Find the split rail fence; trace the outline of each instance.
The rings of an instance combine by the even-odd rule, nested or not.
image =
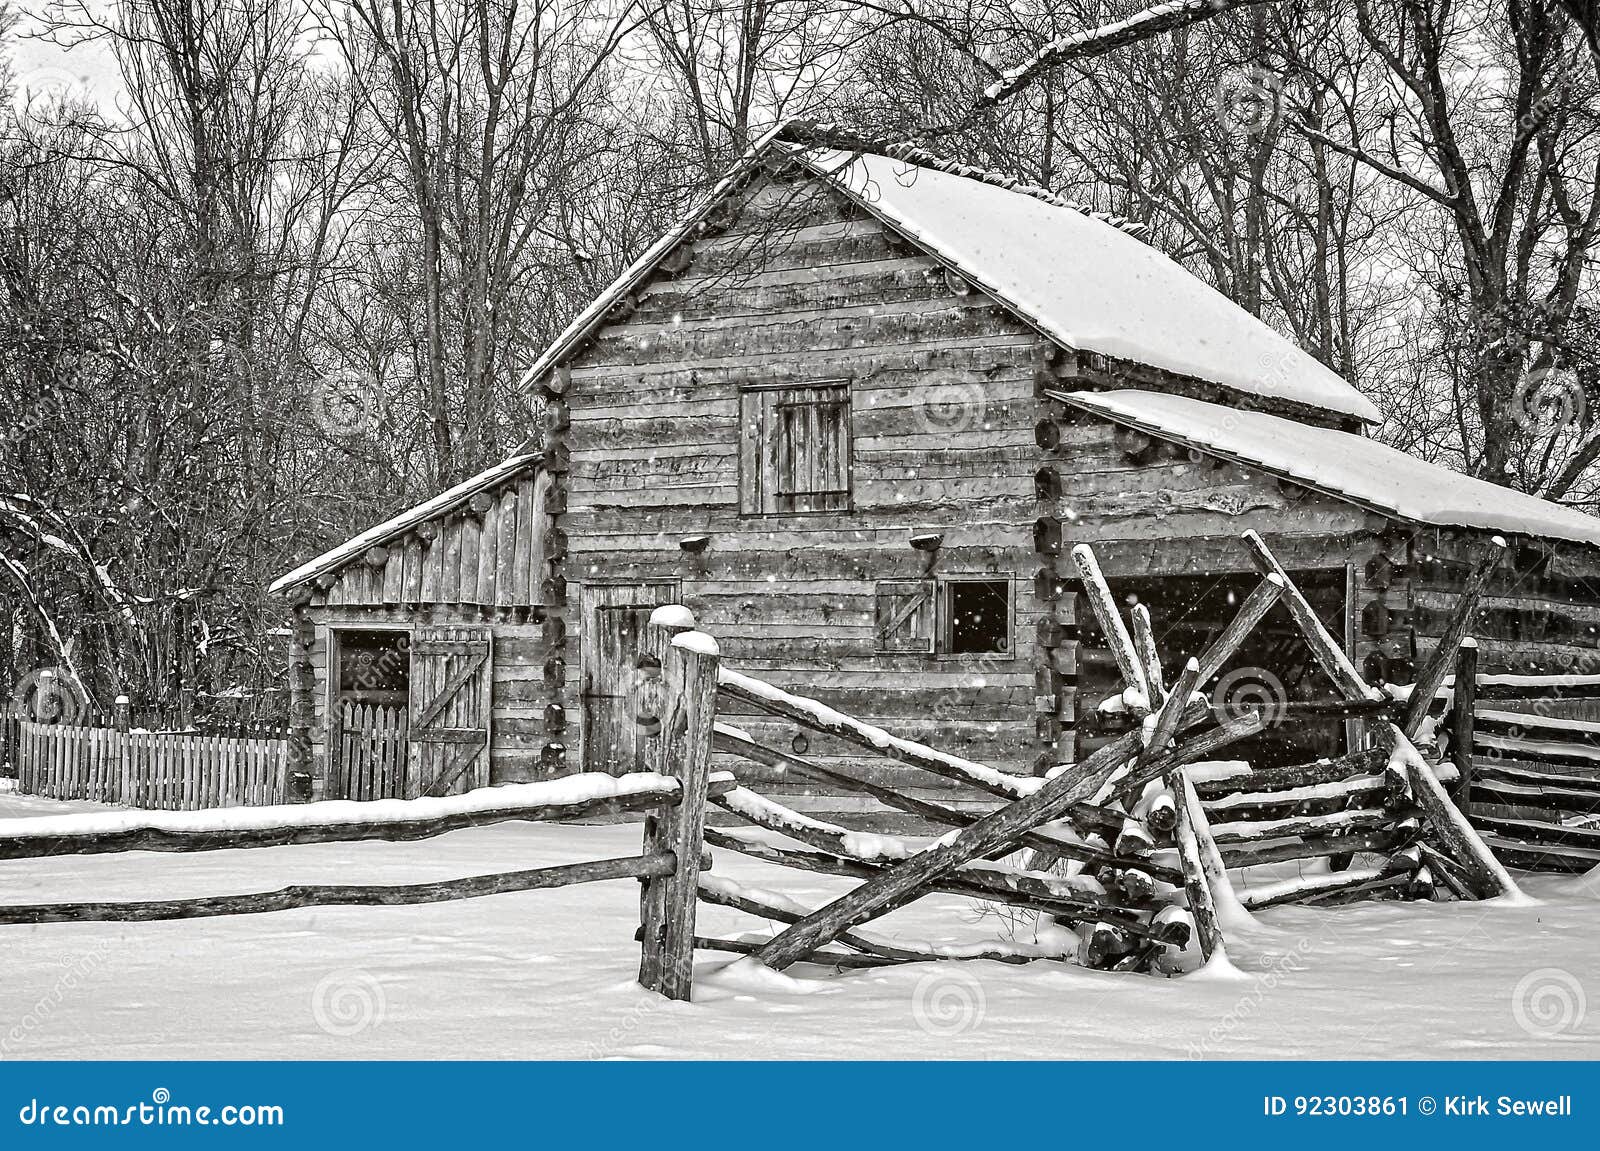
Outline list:
[[[590,776],[480,790],[459,796],[367,803],[344,801],[253,809],[242,823],[237,811],[222,819],[208,812],[126,813],[121,826],[106,829],[104,816],[94,815],[92,828],[78,815],[38,817],[0,823],[0,860],[141,851],[186,852],[244,849],[333,842],[422,840],[456,830],[508,821],[545,822],[647,810],[644,850],[638,855],[404,885],[295,885],[264,892],[148,901],[84,901],[0,905],[0,925],[66,922],[134,922],[236,915],[333,905],[392,906],[441,902],[614,879],[636,879],[643,884],[641,984],[672,998],[689,999],[693,973],[693,878],[700,865],[699,816],[706,799],[733,785],[731,779],[701,772],[696,786],[658,775]],[[700,742],[709,750],[709,724]]]
[[[205,811],[125,813],[117,826],[69,815],[0,822],[0,860],[127,851],[201,851],[371,840],[413,840],[505,820],[548,821],[645,810],[642,852],[632,856],[408,885],[297,885],[267,892],[148,901],[0,905],[0,924],[194,918],[330,905],[400,905],[453,900],[618,878],[641,881],[639,983],[674,999],[690,997],[696,947],[745,954],[776,970],[804,961],[851,969],[934,959],[1056,960],[1124,971],[1182,972],[1225,951],[1223,933],[1236,898],[1227,869],[1279,858],[1325,856],[1330,868],[1246,894],[1248,903],[1331,902],[1384,895],[1473,899],[1514,894],[1517,887],[1445,789],[1464,782],[1425,760],[1414,745],[1463,636],[1470,603],[1450,625],[1455,636],[1425,668],[1403,717],[1391,719],[1385,695],[1365,683],[1265,544],[1246,533],[1262,581],[1201,653],[1187,658],[1169,686],[1146,612],[1136,605],[1125,622],[1089,548],[1073,550],[1090,604],[1117,660],[1132,728],[1077,763],[1060,765],[1042,777],[1016,777],[887,732],[722,665],[717,647],[682,606],[657,609],[645,630],[632,691],[647,771],[617,778],[593,774],[434,798],[265,807],[219,816]],[[1367,711],[1376,748],[1293,768],[1216,770],[1220,752],[1266,726],[1260,710],[1218,719],[1200,688],[1234,655],[1271,608],[1282,602],[1349,708]],[[927,842],[853,831],[801,814],[711,769],[715,754],[848,789],[949,830]],[[862,926],[933,892],[961,896],[1059,924],[1028,944],[1000,938],[956,947],[914,944],[865,932]],[[953,808],[827,763],[759,743],[730,720],[732,709],[777,716],[881,758],[954,782],[986,804]],[[707,844],[796,871],[859,880],[850,890],[818,907],[711,875]],[[768,924],[760,935],[728,938],[697,933],[700,902],[732,909]],[[709,804],[740,818],[742,827],[706,828]],[[1301,811],[1307,803],[1339,805],[1337,812]]]
[[[709,875],[699,878],[700,898],[784,927],[764,939],[699,937],[698,946],[749,954],[777,970],[802,961],[857,967],[939,958],[1053,959],[1127,971],[1189,969],[1183,953],[1192,934],[1202,960],[1222,952],[1224,922],[1235,897],[1227,869],[1293,859],[1326,858],[1328,867],[1245,893],[1245,906],[1387,897],[1476,899],[1515,893],[1517,887],[1444,789],[1457,775],[1424,759],[1414,746],[1425,715],[1389,718],[1386,696],[1365,682],[1264,543],[1251,532],[1244,539],[1263,577],[1231,622],[1167,684],[1147,611],[1136,605],[1125,622],[1089,547],[1073,550],[1089,602],[1123,677],[1129,729],[1079,763],[1059,765],[1043,778],[1019,778],[903,738],[720,665],[716,698],[726,710],[713,728],[715,750],[765,768],[852,792],[951,830],[930,843],[856,832],[803,814],[742,785],[711,801],[748,826],[706,829],[707,843],[782,867],[860,879],[858,888],[815,909]],[[1199,689],[1233,656],[1274,605],[1282,602],[1337,689],[1345,710],[1366,715],[1378,746],[1333,760],[1263,771],[1209,766],[1227,746],[1264,728],[1260,710],[1218,720]],[[1041,916],[1069,929],[1073,944],[992,942],[950,950],[907,945],[861,932],[860,926],[933,891],[961,895]],[[782,717],[804,729],[958,784],[990,807],[950,806],[874,780],[872,770],[828,763],[758,742],[733,722],[732,710]],[[669,644],[716,650],[683,608],[658,611],[647,631],[642,671],[658,663]],[[651,738],[662,726],[661,709],[642,694],[635,708],[650,753],[673,758],[669,745],[651,751]]]
[[[1600,723],[1539,715],[1552,700],[1600,699],[1600,676],[1478,675],[1476,646],[1468,639],[1459,648],[1455,673],[1445,684],[1446,711],[1441,726],[1443,741],[1460,778],[1457,799],[1494,853],[1509,865],[1533,871],[1582,872],[1600,865]],[[1534,712],[1507,710],[1507,706],[1528,706],[1531,700]]]

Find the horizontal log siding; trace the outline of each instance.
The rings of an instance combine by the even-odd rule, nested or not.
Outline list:
[[[315,630],[310,652],[313,721],[310,736],[315,779],[325,779],[328,724],[326,711],[330,628],[358,628],[428,624],[455,624],[490,627],[493,637],[492,712],[490,738],[490,784],[537,781],[552,774],[540,768],[540,750],[545,742],[544,717],[548,694],[540,679],[546,651],[541,624],[485,621],[475,609],[440,607],[421,612],[398,609],[344,607],[307,609]]]
[[[571,582],[681,580],[682,596],[731,664],[901,734],[1009,769],[1026,771],[1034,754],[1032,640],[1039,609],[1032,590],[1033,350],[1039,337],[990,299],[953,290],[935,261],[893,244],[875,222],[854,217],[831,195],[808,200],[795,227],[772,223],[775,202],[794,212],[793,186],[766,185],[727,234],[696,242],[694,262],[679,278],[660,278],[639,293],[636,311],[604,329],[571,367],[566,571]],[[852,509],[840,513],[739,515],[739,387],[843,380],[851,381]],[[996,573],[1015,577],[1014,651],[1007,660],[875,654],[874,580],[920,578],[928,558],[908,545],[918,532],[943,532],[938,574]],[[764,743],[788,749],[796,729],[786,722],[732,713],[726,717]],[[861,760],[856,750],[813,735],[807,756],[835,763]],[[844,811],[851,805],[795,780],[813,808]],[[686,555],[677,540],[702,533],[712,538],[703,555]],[[578,705],[579,659],[569,651],[567,696]],[[954,426],[942,427],[928,397],[950,402]]]
[[[1509,536],[1512,555],[1491,578],[1468,634],[1479,642],[1479,673],[1595,674],[1600,671],[1600,549],[1538,541],[1530,541],[1552,555],[1545,571],[1537,575],[1513,563],[1515,553],[1530,540]],[[1466,532],[1443,532],[1431,529],[1417,534],[1411,545],[1411,607],[1415,620],[1419,662],[1425,662],[1435,649],[1446,617],[1456,598],[1466,568],[1483,546],[1483,535]],[[1498,710],[1528,710],[1553,717],[1600,720],[1600,706],[1593,701],[1541,700],[1492,704]]]

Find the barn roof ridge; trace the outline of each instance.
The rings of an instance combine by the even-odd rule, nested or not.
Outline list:
[[[781,156],[798,163],[914,244],[928,251],[1059,345],[1141,365],[1236,392],[1374,424],[1382,420],[1377,408],[1345,379],[1111,218],[1009,177],[948,160],[907,142],[876,142],[830,125],[792,119],[776,126],[759,139],[700,202],[652,245],[574,318],[523,374],[520,386],[529,391],[582,347],[620,304],[683,247],[718,227],[713,211]],[[905,172],[882,171],[903,164]]]
[[[1099,210],[1038,185],[1025,182],[1004,172],[958,161],[911,142],[875,138],[834,123],[823,123],[795,117],[781,125],[776,132],[776,140],[786,143],[844,151],[856,151],[881,155],[923,168],[939,171],[1020,194],[1101,221],[1141,240],[1145,239],[1150,230],[1148,225],[1130,218]]]

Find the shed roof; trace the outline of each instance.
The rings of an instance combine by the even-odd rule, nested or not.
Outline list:
[[[763,155],[782,148],[867,210],[933,253],[1065,346],[1131,361],[1267,399],[1293,402],[1374,424],[1381,419],[1374,405],[1335,373],[1161,253],[1106,220],[1000,178],[977,178],[956,165],[933,166],[878,154],[790,144],[776,138],[780,129],[768,135],[710,196],[639,259],[558,337],[523,378],[530,387],[599,326],[610,307],[646,279],[718,201],[732,193]]]
[[[1306,424],[1261,412],[1245,411],[1177,395],[1136,390],[1050,393],[1070,404],[1156,436],[1212,452],[1406,520],[1428,525],[1524,534],[1600,546],[1600,519],[1550,501],[1449,470],[1360,435]]]
[[[283,575],[269,586],[269,594],[281,594],[322,574],[339,568],[367,551],[403,535],[418,525],[452,510],[480,492],[487,490],[537,464],[541,458],[540,453],[528,453],[512,457],[378,524]]]

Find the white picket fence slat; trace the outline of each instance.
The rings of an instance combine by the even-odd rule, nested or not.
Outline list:
[[[56,799],[78,799],[143,808],[186,810],[232,806],[260,806],[285,802],[288,741],[167,733],[123,732],[110,729],[40,724],[25,721],[20,724],[17,786],[21,792]]]

